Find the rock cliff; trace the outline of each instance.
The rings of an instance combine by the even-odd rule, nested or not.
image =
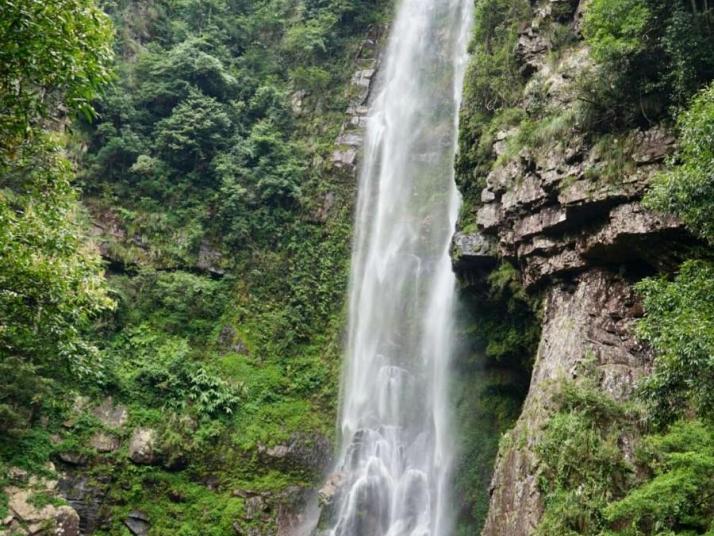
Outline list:
[[[647,211],[639,203],[653,173],[657,172],[674,148],[674,139],[664,126],[654,124],[646,128],[624,132],[616,139],[596,142],[590,132],[576,127],[560,129],[554,138],[531,144],[520,143],[523,127],[504,128],[495,134],[491,150],[493,164],[487,177],[475,177],[483,187],[475,200],[468,200],[462,224],[453,241],[454,266],[466,287],[480,285],[497,264],[506,261],[518,268],[521,284],[541,306],[541,335],[534,361],[530,386],[518,422],[502,442],[489,490],[490,500],[483,536],[526,536],[534,533],[543,511],[536,447],[545,424],[554,411],[553,394],[558,382],[589,380],[618,401],[629,398],[638,379],[649,372],[652,353],[635,338],[634,323],[644,313],[632,284],[646,275],[671,269],[692,240],[678,220]],[[575,88],[578,73],[589,65],[589,52],[580,34],[580,20],[587,3],[552,1],[532,2],[532,19],[519,28],[515,56],[526,81],[519,107],[526,117],[531,114],[536,96],[562,111],[564,117],[578,106]],[[552,23],[556,22],[570,44],[554,54]]]

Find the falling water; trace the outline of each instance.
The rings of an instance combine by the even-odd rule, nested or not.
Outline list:
[[[473,0],[401,0],[368,119],[360,180],[350,297],[348,345],[341,416],[342,448],[338,470],[344,483],[336,501],[331,536],[447,536],[450,532],[448,473],[452,456],[452,442],[449,431],[446,391],[455,282],[448,253],[459,204],[453,173],[458,113]]]

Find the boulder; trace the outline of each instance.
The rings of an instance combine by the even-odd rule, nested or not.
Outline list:
[[[90,439],[89,445],[100,453],[107,453],[112,452],[118,449],[120,445],[120,441],[116,436],[103,432],[96,432]]]
[[[146,464],[148,465],[156,463],[158,459],[156,448],[157,444],[157,434],[156,430],[149,428],[143,428],[139,427],[134,430],[131,437],[129,445],[128,454],[129,458],[136,464]]]
[[[107,428],[120,428],[125,425],[128,420],[128,411],[125,405],[114,403],[112,397],[107,397],[97,406],[92,411],[93,415]]]
[[[221,276],[225,275],[225,271],[222,267],[223,260],[223,256],[219,248],[205,240],[200,243],[196,264],[196,268],[213,276],[221,277]]]
[[[489,269],[495,265],[498,254],[497,249],[497,245],[494,239],[481,233],[466,233],[456,232],[453,238],[452,243],[451,257],[454,263],[454,268],[458,271],[465,270],[473,270],[481,268]]]
[[[59,459],[67,464],[79,466],[80,465],[84,465],[88,462],[88,458],[86,454],[75,451],[68,451],[64,452],[60,452],[58,455]]]
[[[69,506],[64,505],[57,508],[54,518],[55,524],[54,534],[58,536],[79,536],[80,532],[80,518],[76,510]]]
[[[148,516],[144,513],[140,511],[131,511],[124,521],[124,524],[134,536],[146,536],[149,534],[150,524]]]
[[[258,453],[264,463],[269,466],[274,466],[286,470],[295,470],[308,471],[318,475],[332,462],[332,445],[326,437],[320,434],[314,434],[294,433],[286,443],[268,447],[264,445],[258,445]]]
[[[8,498],[8,507],[10,514],[2,521],[2,525],[12,534],[51,534],[59,536],[79,536],[79,515],[71,506],[65,505],[57,506],[50,504],[40,507],[34,504],[33,497],[37,492],[52,493],[54,486],[45,487],[44,483],[53,481],[38,480],[35,482],[42,484],[35,489],[23,489],[12,486],[3,489]]]

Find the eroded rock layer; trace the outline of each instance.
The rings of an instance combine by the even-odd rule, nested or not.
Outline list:
[[[495,267],[506,261],[517,268],[520,281],[531,297],[542,304],[542,333],[534,361],[531,383],[519,420],[502,443],[491,482],[489,508],[483,536],[526,536],[534,533],[543,512],[543,498],[538,484],[539,464],[536,447],[550,416],[556,411],[553,395],[559,382],[587,379],[616,400],[627,400],[637,381],[651,369],[651,352],[635,339],[634,324],[644,311],[632,285],[644,276],[675,267],[693,240],[675,218],[647,211],[640,202],[654,173],[658,172],[675,148],[674,136],[660,124],[643,129],[629,130],[610,142],[618,146],[617,161],[583,128],[560,129],[558,137],[533,144],[522,143],[522,131],[516,126],[496,133],[492,147],[493,164],[487,176],[472,179],[483,186],[475,199],[467,199],[461,230],[454,236],[452,251],[455,268],[465,286],[481,286]],[[532,20],[521,27],[515,52],[521,72],[527,80],[519,107],[527,117],[537,96],[566,114],[576,112],[576,76],[592,63],[579,30],[585,3],[550,1],[532,2]],[[572,43],[554,55],[553,33],[546,30],[556,23],[565,27]],[[631,442],[623,436],[621,449],[631,449]]]

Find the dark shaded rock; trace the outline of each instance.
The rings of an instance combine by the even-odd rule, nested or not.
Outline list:
[[[549,0],[551,17],[558,22],[566,22],[572,20],[579,6],[580,2],[579,0]]]
[[[647,262],[655,266],[666,261],[666,256],[662,256],[663,248],[673,253],[671,244],[677,242],[676,237],[681,237],[680,244],[687,241],[682,224],[676,217],[656,214],[643,208],[639,203],[630,203],[618,206],[610,212],[608,221],[598,232],[584,236],[578,243],[578,249],[581,255],[591,261],[599,261],[609,263],[623,263],[629,261],[638,261]]]
[[[103,526],[109,514],[105,502],[111,480],[110,475],[91,477],[78,470],[67,470],[61,476],[58,486],[58,491],[76,511],[79,516],[79,526],[82,534],[92,534],[99,528]]]
[[[223,350],[229,352],[233,352],[244,355],[248,355],[249,351],[245,343],[240,338],[234,327],[229,324],[225,324],[221,330],[218,337],[218,343]]]
[[[487,269],[492,268],[495,264],[497,256],[497,245],[494,239],[480,233],[455,233],[452,243],[451,255],[454,263],[454,267],[457,271]]]
[[[85,454],[74,451],[66,451],[58,454],[59,459],[64,462],[68,464],[77,466],[84,465],[88,462],[88,458]]]
[[[526,30],[520,33],[518,39],[516,49],[516,55],[521,66],[521,71],[524,76],[529,77],[540,69],[543,64],[545,54],[549,48],[549,41],[544,37],[533,27],[529,26]]]
[[[219,248],[204,240],[200,243],[196,264],[196,268],[201,271],[207,272],[211,275],[219,277],[225,275],[225,271],[222,267],[223,261],[223,256]]]

